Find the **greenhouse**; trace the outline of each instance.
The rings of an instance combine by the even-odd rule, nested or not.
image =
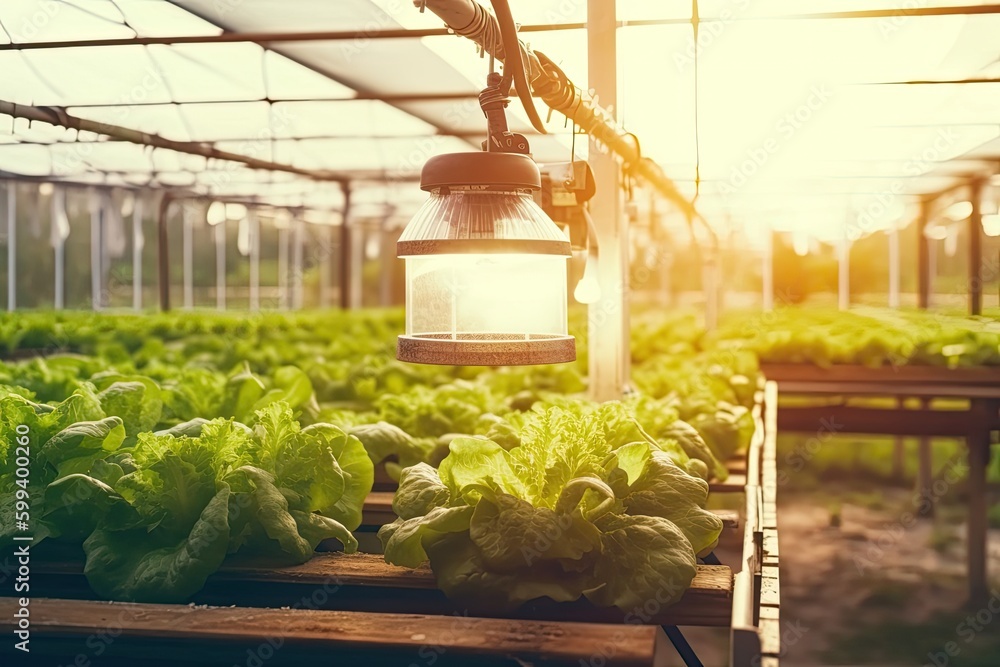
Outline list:
[[[1000,4],[956,0],[7,0],[0,4],[0,341],[0,616],[2,665],[58,667],[384,665],[786,667],[862,665],[988,667],[1000,665],[1000,111]]]

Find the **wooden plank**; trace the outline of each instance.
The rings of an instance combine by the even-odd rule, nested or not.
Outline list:
[[[778,428],[783,432],[796,432],[815,433],[824,425],[838,433],[854,433],[896,435],[962,437],[968,431],[968,414],[964,411],[946,411],[886,410],[839,406],[825,406],[816,408],[782,408],[777,415]]]
[[[788,381],[780,383],[784,395],[815,395],[838,396],[846,395],[878,397],[897,397],[954,398],[958,399],[979,398],[1000,398],[1000,385],[933,384],[914,382],[857,382],[823,381],[808,382],[798,381]]]
[[[467,612],[447,600],[438,589],[433,573],[428,566],[411,569],[386,564],[381,555],[367,554],[318,553],[308,563],[290,567],[226,566],[209,579],[203,592],[194,598],[198,602],[216,604],[254,604],[274,606],[292,605],[306,598],[311,599],[311,606],[379,612],[398,611],[451,614]],[[724,627],[728,625],[732,610],[733,579],[731,569],[726,566],[699,565],[695,579],[677,604],[656,610],[641,622],[658,625],[694,625]],[[496,616],[589,622],[620,622],[627,618],[620,610],[599,608],[583,600],[576,603],[532,602],[512,614]],[[52,595],[68,595],[67,588],[82,589],[81,596],[87,596],[80,562],[35,560],[33,564],[34,572],[49,575]],[[59,581],[52,575],[63,575]]]
[[[709,481],[709,488],[711,493],[742,493],[746,485],[746,476],[742,474],[734,474],[729,476],[727,480],[723,481]]]
[[[1000,380],[1000,367],[949,368],[937,366],[886,366],[875,368],[853,365],[837,365],[825,368],[809,364],[775,364],[763,363],[760,368],[767,379],[781,383],[810,382],[884,383],[893,384],[909,384],[920,383],[936,385],[961,385],[974,386],[978,385],[995,386]],[[782,392],[787,391],[786,387],[782,386]]]
[[[103,645],[109,655],[144,657],[157,655],[157,649],[166,650],[180,663],[185,662],[224,664],[266,645],[277,646],[267,664],[295,664],[307,660],[321,660],[327,665],[333,655],[339,664],[405,664],[429,651],[449,664],[518,665],[529,664],[575,666],[613,651],[615,664],[649,667],[662,658],[666,649],[655,626],[590,624],[299,609],[232,608],[139,604],[37,598],[32,600],[32,648],[40,652],[56,648],[63,654],[70,645],[83,652],[97,627],[114,628],[114,641]],[[17,602],[11,598],[0,598],[0,632],[10,636],[17,624],[13,616]],[[4,642],[4,650],[11,651],[11,642]]]
[[[968,514],[967,555],[969,586],[969,604],[977,608],[984,605],[988,598],[988,514],[987,469],[991,454],[990,431],[982,425],[997,410],[995,403],[984,401],[974,401],[970,413],[969,431],[966,439],[969,470],[968,475]]]

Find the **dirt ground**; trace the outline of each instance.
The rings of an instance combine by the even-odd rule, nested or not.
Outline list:
[[[958,502],[939,507],[934,519],[909,519],[913,494],[902,489],[881,489],[875,494],[825,487],[820,491],[779,493],[779,523],[781,574],[782,667],[830,665],[894,665],[914,667],[1000,667],[1000,530],[990,531],[991,604],[996,613],[985,607],[967,609],[963,509]],[[728,664],[728,630],[685,629],[685,634],[707,667],[722,667]],[[739,558],[738,550],[721,550],[720,557],[725,564],[735,565]],[[684,664],[674,658],[672,665]]]

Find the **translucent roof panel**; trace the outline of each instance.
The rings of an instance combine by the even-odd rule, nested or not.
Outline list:
[[[613,106],[621,124],[639,137],[644,155],[659,162],[686,196],[694,196],[695,165],[699,163],[706,210],[759,199],[801,215],[810,197],[846,219],[854,199],[891,188],[906,196],[938,192],[971,175],[991,174],[1000,156],[1000,48],[1000,14],[914,16],[891,0],[701,0],[702,40],[695,46],[689,0],[618,0],[619,21],[665,20],[668,25],[624,26],[618,33],[618,97],[601,103]],[[407,0],[243,0],[237,4],[215,0],[8,0],[0,5],[0,44],[246,32],[360,31],[354,40],[132,45],[0,50],[0,99],[23,104],[64,107],[74,116],[318,172],[359,181],[357,200],[377,213],[387,197],[419,192],[414,183],[425,160],[434,154],[477,149],[486,127],[476,99],[490,64],[468,40],[455,36],[370,39],[364,33],[394,28],[440,28],[442,22],[430,12],[421,13]],[[142,148],[92,132],[77,132],[0,116],[0,170],[26,175],[187,189],[194,193],[278,201],[284,206],[337,206],[340,185],[282,172],[255,171],[239,163],[192,157],[182,151]],[[522,39],[553,58],[579,86],[587,88],[587,33],[577,29],[523,31]],[[529,135],[533,156],[542,163],[570,159],[570,129],[556,113],[547,124],[551,135],[537,136],[516,99],[509,107],[510,129]],[[521,25],[580,23],[587,19],[587,3],[558,0],[511,0],[515,18]],[[902,15],[870,18],[802,19],[795,15],[875,9]],[[979,4],[968,0],[935,0],[934,7]],[[578,136],[576,156],[587,156],[587,140]],[[407,182],[381,189],[374,184],[387,179]]]

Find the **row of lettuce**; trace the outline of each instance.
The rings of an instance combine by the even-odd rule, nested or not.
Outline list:
[[[0,358],[63,352],[81,353],[143,366],[150,363],[181,364],[208,360],[218,368],[229,368],[245,360],[256,370],[297,363],[308,356],[336,360],[386,352],[387,345],[403,327],[402,311],[368,311],[361,317],[348,313],[267,314],[246,318],[210,313],[182,316],[156,314],[108,316],[79,313],[23,313],[0,315]],[[691,312],[666,313],[648,308],[632,314],[632,359],[639,364],[653,357],[699,350],[749,350],[765,363],[799,363],[826,366],[841,364],[873,366],[896,365],[926,365],[963,367],[1000,365],[1000,310],[977,318],[949,312],[859,307],[849,310],[785,307],[768,312],[734,311],[725,314],[718,329],[707,333],[700,318]],[[553,371],[550,380],[557,389],[573,393],[587,362],[585,311],[571,313],[571,330],[585,343],[579,346],[580,362],[566,371]],[[439,375],[434,369],[410,372],[432,379]],[[333,382],[349,379],[334,374]],[[448,375],[460,375],[455,369],[448,369]]]
[[[679,598],[694,575],[697,554],[710,550],[722,527],[705,508],[709,478],[726,476],[724,461],[746,445],[755,427],[750,412],[758,385],[756,359],[749,354],[699,352],[695,336],[674,334],[667,349],[637,358],[633,374],[637,391],[623,400],[598,405],[585,398],[586,344],[577,363],[550,367],[491,369],[409,366],[393,360],[393,340],[402,324],[398,311],[244,317],[204,314],[124,316],[33,314],[0,320],[9,357],[0,368],[0,544],[9,545],[18,533],[82,551],[87,579],[97,594],[113,600],[174,601],[189,600],[222,565],[249,561],[276,565],[306,562],[322,540],[336,539],[351,553],[377,466],[401,482],[392,505],[400,519],[379,531],[387,562],[413,567],[429,560],[443,591],[472,608],[507,609],[540,595],[566,601],[584,596],[599,604],[626,608],[660,590]]]

